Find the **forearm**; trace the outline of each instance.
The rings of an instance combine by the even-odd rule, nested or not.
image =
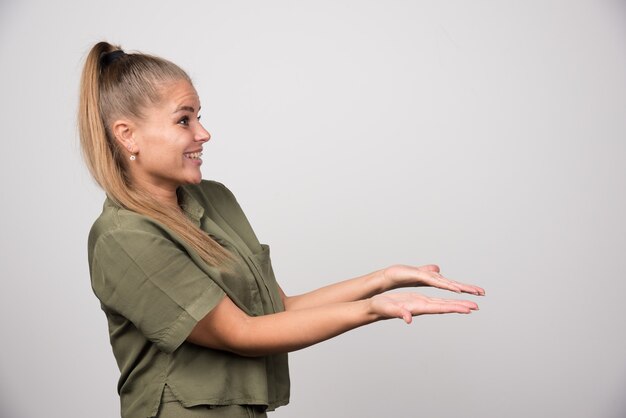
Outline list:
[[[413,316],[425,314],[461,313],[467,314],[479,308],[474,302],[463,300],[454,300],[431,298],[415,293],[388,293],[376,295],[371,298],[350,302],[331,303],[316,307],[286,311],[262,316],[252,317],[243,311],[227,296],[202,319],[198,322],[187,338],[189,342],[215,349],[228,351],[244,356],[258,356],[295,351],[326,340],[350,330],[386,318],[402,318],[406,323],[410,323]]]
[[[304,294],[289,297],[285,296],[283,299],[286,311],[312,308],[329,304],[356,301],[365,299],[388,290],[385,286],[385,281],[383,275],[384,270],[379,270],[374,272],[358,277],[329,285]]]
[[[295,351],[326,340],[358,327],[379,320],[379,316],[371,312],[369,300],[328,304],[318,307],[288,311],[256,317],[250,317],[235,307],[227,298],[207,316],[192,333],[188,340],[197,344],[228,351],[245,356],[258,356]]]

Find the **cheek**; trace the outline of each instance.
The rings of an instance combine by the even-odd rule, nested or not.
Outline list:
[[[155,136],[145,141],[142,151],[144,158],[148,158],[151,160],[155,160],[170,161],[182,156],[182,152],[175,145],[175,141],[169,140],[166,138]]]

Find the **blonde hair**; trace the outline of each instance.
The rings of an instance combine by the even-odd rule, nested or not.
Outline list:
[[[185,241],[208,265],[218,265],[232,259],[231,254],[193,223],[177,208],[161,204],[145,191],[133,186],[127,170],[123,151],[110,129],[113,122],[120,117],[143,118],[142,111],[151,105],[158,104],[161,99],[162,88],[165,83],[182,80],[191,81],[188,75],[180,67],[162,58],[140,53],[124,54],[120,47],[104,42],[100,42],[92,47],[86,59],[81,78],[78,117],[80,141],[84,158],[91,174],[112,200],[122,207],[149,217],[164,225]],[[115,51],[121,51],[114,54],[108,54]]]

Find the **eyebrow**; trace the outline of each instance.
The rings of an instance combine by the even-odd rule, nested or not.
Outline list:
[[[176,113],[182,111],[187,111],[193,113],[195,113],[195,111],[194,107],[184,105],[180,105],[182,106],[177,107],[175,111],[172,113]],[[201,107],[202,106],[199,106],[198,111],[200,111]]]

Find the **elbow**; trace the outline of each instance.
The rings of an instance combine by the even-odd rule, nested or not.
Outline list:
[[[265,353],[259,350],[256,350],[249,347],[234,347],[228,350],[228,351],[239,356],[244,357],[252,358],[261,357],[268,355],[270,353]]]
[[[282,301],[284,308],[285,311],[293,310],[293,306],[291,298],[287,297],[283,297]]]
[[[244,357],[257,357],[272,354],[272,341],[267,334],[267,327],[260,326],[258,317],[249,316],[237,308],[227,299],[216,307],[199,322],[188,337],[186,341],[205,347],[217,350],[229,352]]]
[[[223,343],[224,350],[243,357],[248,357],[252,358],[265,356],[271,353],[264,349],[260,343],[258,336],[256,336],[251,323],[254,318],[246,318],[248,319],[230,333]]]
[[[292,311],[302,309],[307,307],[308,306],[302,303],[302,299],[297,296],[283,296],[282,299],[283,304],[285,312],[286,311]]]
[[[285,311],[290,310],[292,305],[291,303],[293,300],[293,298],[285,295],[282,291],[281,293],[281,300]]]

